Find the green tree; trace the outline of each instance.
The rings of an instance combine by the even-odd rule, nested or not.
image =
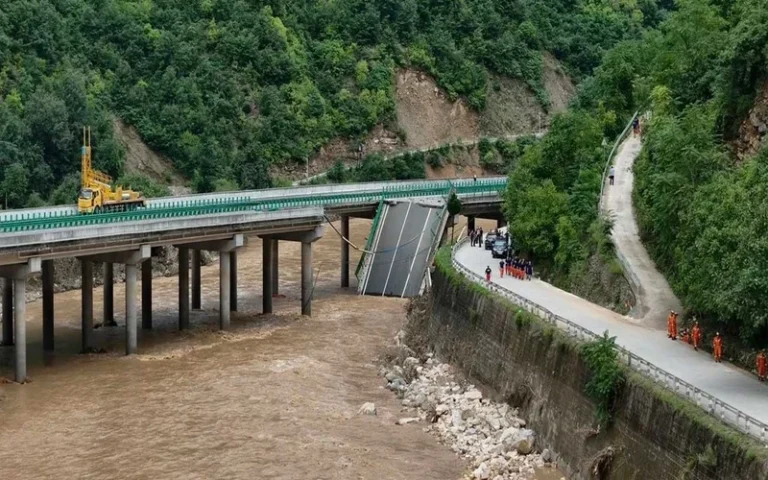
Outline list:
[[[22,164],[14,163],[4,170],[2,182],[0,182],[0,192],[3,196],[5,206],[8,208],[18,208],[24,205],[27,195],[29,184],[29,179],[27,170]]]

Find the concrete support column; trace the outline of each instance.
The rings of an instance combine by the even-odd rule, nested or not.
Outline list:
[[[192,295],[191,302],[193,310],[201,310],[201,251],[198,249],[193,249],[191,258],[192,264],[191,271],[192,269]]]
[[[302,315],[311,316],[312,281],[313,274],[312,267],[312,243],[306,242],[301,242],[301,291]]]
[[[10,346],[14,345],[13,334],[13,280],[9,278],[4,279],[3,292],[2,317],[3,326],[2,331],[2,342],[0,345],[6,346]]]
[[[189,249],[185,247],[180,247],[178,255],[179,263],[179,330],[189,329],[189,310],[190,306],[189,299]]]
[[[26,308],[26,299],[25,297],[27,280],[25,275],[24,278],[13,279],[15,296],[14,297],[14,308],[15,320],[14,324],[15,344],[15,382],[24,383],[27,377],[26,352],[27,347],[26,340],[26,322],[25,318]]]
[[[263,274],[263,304],[262,313],[267,314],[271,314],[273,311],[273,269],[274,265],[273,260],[273,244],[277,241],[267,238],[263,238],[263,260],[262,264]]]
[[[151,330],[153,321],[152,316],[152,298],[153,294],[152,289],[152,282],[153,278],[152,271],[152,259],[150,258],[142,261],[142,280],[141,307],[142,329]]]
[[[117,326],[114,317],[114,264],[110,262],[104,262],[103,306],[103,326]]]
[[[350,235],[349,220],[349,216],[341,216],[341,234],[343,238],[341,240],[341,288],[349,288],[349,244],[347,241]]]
[[[233,251],[229,253],[230,271],[230,312],[237,312],[237,284],[238,286],[237,277],[237,251]]]
[[[81,270],[82,284],[81,303],[82,325],[81,329],[82,349],[83,354],[92,351],[93,315],[93,262],[84,260],[81,260]]]
[[[468,224],[467,226],[467,230],[470,231],[474,230],[475,228],[475,217],[473,216],[468,216],[467,219]]]
[[[497,229],[501,228],[506,226],[507,224],[506,220],[502,219],[498,219],[500,220],[497,220]]]
[[[230,269],[231,265],[230,260],[232,254],[228,251],[219,251],[220,259],[220,327],[223,331],[229,329],[230,325],[230,305],[231,293],[230,286],[231,274]]]
[[[54,351],[54,269],[53,260],[46,260],[42,262],[42,286],[43,332],[43,347],[44,351]]]
[[[272,242],[272,296],[274,297],[279,295],[279,246],[278,248],[279,242],[277,239],[273,239]]]
[[[136,354],[137,349],[137,338],[138,334],[137,323],[137,283],[138,269],[136,264],[125,264],[125,271],[126,276],[125,281],[125,300],[126,336],[126,355]]]

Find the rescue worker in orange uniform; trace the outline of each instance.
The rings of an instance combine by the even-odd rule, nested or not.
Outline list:
[[[691,342],[691,338],[689,330],[685,327],[681,332],[681,340],[685,343],[690,344]]]
[[[714,359],[716,363],[721,363],[722,356],[723,350],[723,341],[718,331],[713,340],[713,353]]]
[[[503,260],[499,262],[500,273],[500,277],[502,278],[504,277],[505,269],[505,263]]]
[[[672,339],[672,323],[674,315],[674,311],[670,311],[667,321],[667,332],[668,338]]]
[[[692,330],[692,337],[693,345],[695,350],[698,351],[698,347],[701,340],[702,332],[701,334],[701,329],[698,323],[699,322],[695,322],[693,327]]]
[[[671,316],[670,331],[670,338],[673,340],[677,340],[678,334],[677,319],[678,315],[677,313],[673,311]]]
[[[486,277],[486,281],[489,282],[491,281],[491,275],[492,271],[489,265],[486,269],[485,271]]]
[[[756,360],[756,364],[758,377],[761,382],[765,381],[768,374],[768,358],[766,357],[765,350],[763,350],[758,353]]]

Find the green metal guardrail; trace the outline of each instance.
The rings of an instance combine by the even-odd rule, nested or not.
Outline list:
[[[44,212],[33,214],[23,214],[0,223],[0,232],[15,232],[100,225],[136,221],[250,211],[275,211],[319,206],[326,207],[342,204],[374,203],[393,198],[446,196],[452,187],[459,195],[498,193],[506,187],[506,179],[477,179],[479,180],[441,181],[430,181],[417,184],[387,186],[378,190],[347,193],[314,193],[310,195],[261,200],[243,196],[236,196],[229,198],[186,200],[156,207],[150,206],[126,212],[82,215]]]

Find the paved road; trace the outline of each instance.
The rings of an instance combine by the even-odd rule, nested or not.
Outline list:
[[[726,363],[716,365],[708,354],[693,351],[688,345],[667,339],[664,331],[630,322],[623,316],[538,280],[522,281],[506,277],[502,279],[498,278],[498,260],[492,259],[489,251],[464,245],[456,252],[456,261],[478,274],[484,275],[485,267],[490,265],[493,271],[492,281],[598,334],[608,330],[611,336],[616,336],[619,345],[672,374],[764,423],[768,423],[768,386],[759,383],[753,375]]]
[[[636,305],[630,315],[642,324],[666,330],[666,319],[670,310],[682,311],[681,302],[676,298],[664,276],[659,273],[640,239],[632,202],[632,195],[634,178],[632,167],[641,150],[641,139],[631,136],[624,142],[615,158],[615,186],[606,185],[603,208],[615,221],[611,237],[617,249],[617,254],[630,280],[636,299]]]

